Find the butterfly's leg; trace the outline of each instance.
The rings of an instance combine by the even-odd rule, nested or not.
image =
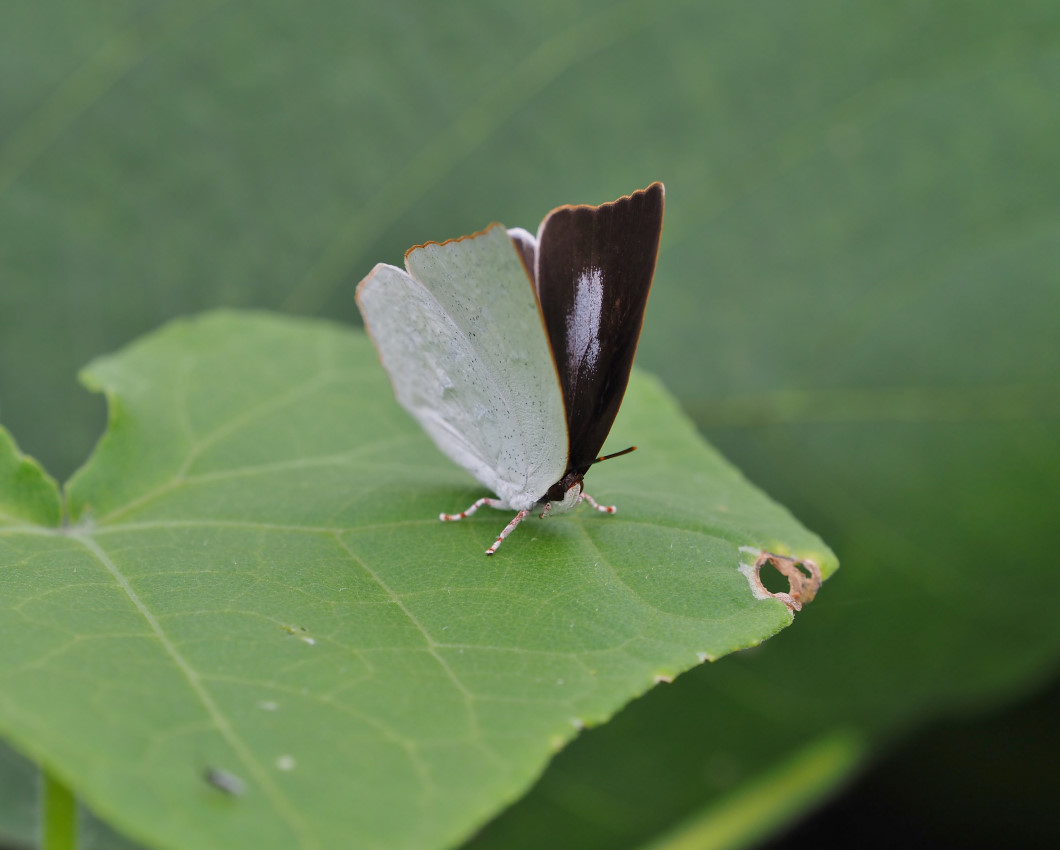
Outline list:
[[[503,509],[506,507],[503,501],[499,499],[484,497],[473,503],[470,507],[458,514],[439,514],[440,521],[455,521],[463,519],[475,513],[481,507],[485,505],[497,509]]]
[[[519,511],[516,515],[500,534],[491,547],[486,550],[486,554],[490,555],[494,554],[504,540],[529,513],[529,510],[524,509]]]
[[[617,506],[611,506],[601,505],[594,500],[589,494],[582,492],[581,499],[589,503],[590,506],[599,511],[604,513],[613,514],[617,512]]]
[[[543,510],[539,516],[540,519],[544,519],[549,513],[551,511],[552,505],[551,501],[546,502]]]

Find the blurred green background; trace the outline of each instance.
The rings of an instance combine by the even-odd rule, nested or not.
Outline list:
[[[834,547],[844,567],[790,630],[759,649],[694,671],[643,699],[563,752],[532,794],[481,834],[482,846],[635,846],[822,736],[843,733],[867,749],[866,771],[842,799],[779,845],[820,842],[823,829],[866,842],[931,835],[968,846],[1055,846],[1059,624],[1055,600],[1055,533],[1060,515],[1060,6],[1042,2],[585,2],[349,3],[5,0],[0,28],[0,422],[60,480],[82,464],[105,424],[105,405],[76,384],[77,368],[175,316],[226,305],[317,315],[359,325],[352,288],[376,261],[397,262],[410,244],[467,233],[495,220],[532,229],[555,204],[604,202],[661,179],[669,194],[662,250],[637,363],[664,378],[713,443]]]

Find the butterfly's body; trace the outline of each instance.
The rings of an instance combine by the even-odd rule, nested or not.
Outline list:
[[[483,505],[519,512],[487,554],[532,510],[550,516],[571,511],[584,500],[603,511],[582,489],[582,479],[596,458],[617,413],[628,379],[651,280],[662,217],[663,186],[654,186],[602,207],[559,207],[543,221],[536,238],[524,230],[494,225],[469,237],[415,247],[405,254],[406,271],[380,263],[358,287],[358,302],[399,399],[443,452],[495,493],[458,515],[442,514],[442,519],[461,519]]]

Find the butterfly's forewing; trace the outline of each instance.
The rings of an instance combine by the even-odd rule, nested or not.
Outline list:
[[[357,300],[400,403],[413,415],[441,450],[516,510],[527,508],[564,474],[567,450],[563,403],[531,281],[517,249],[503,227],[497,225],[464,239],[415,247],[405,255],[408,272],[380,263],[358,286]]]
[[[598,455],[620,407],[632,366],[654,270],[663,217],[664,189],[660,183],[603,206],[563,206],[548,214],[538,233],[535,281],[564,396],[570,447],[568,470],[584,473]]]

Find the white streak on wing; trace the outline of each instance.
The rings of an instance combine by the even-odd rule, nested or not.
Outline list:
[[[576,283],[573,311],[567,316],[568,374],[569,382],[573,385],[576,381],[579,372],[584,369],[591,373],[595,370],[600,351],[600,331],[603,289],[603,273],[598,267],[581,272]]]

